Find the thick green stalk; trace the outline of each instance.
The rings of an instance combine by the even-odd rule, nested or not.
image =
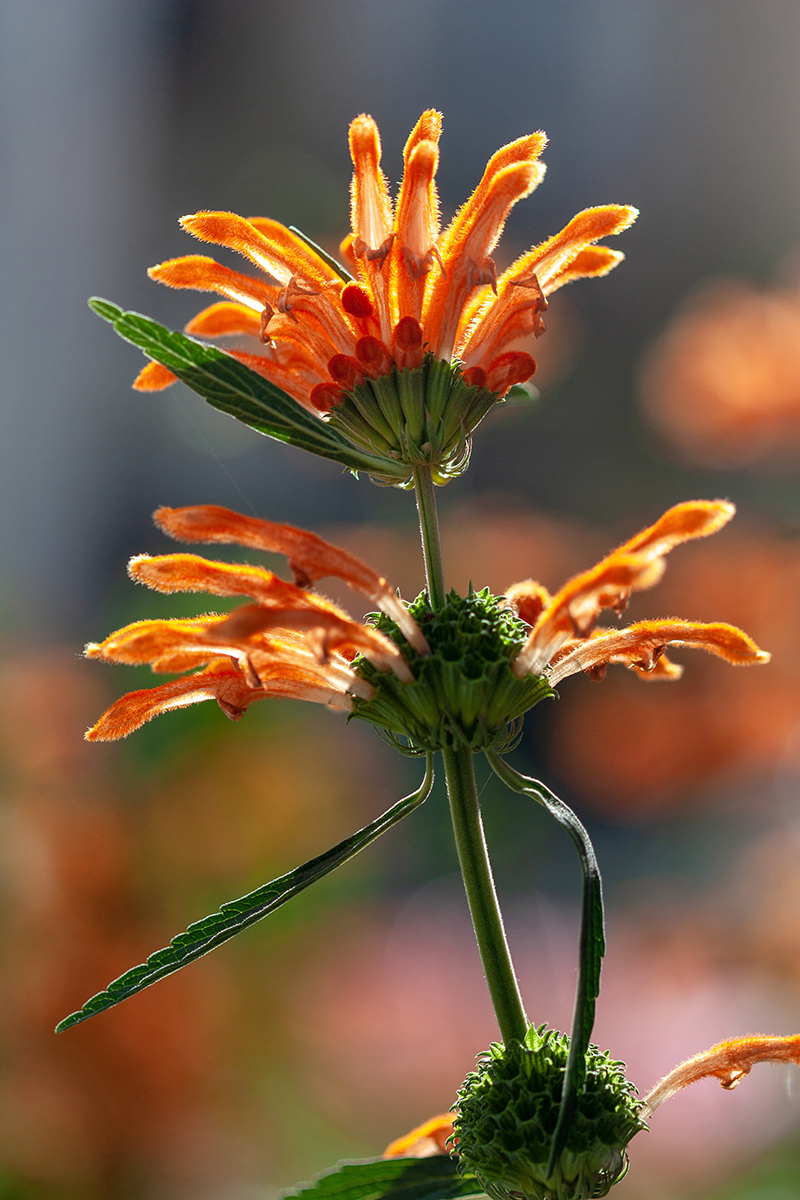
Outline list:
[[[429,599],[433,610],[441,609],[445,602],[445,587],[443,563],[434,486],[430,466],[422,465],[414,469],[414,483]]]
[[[527,1032],[528,1024],[506,938],[487,851],[475,781],[472,752],[466,746],[458,749],[446,748],[442,750],[452,820],[461,870],[473,924],[488,986],[503,1040],[508,1043],[510,1039],[523,1040]]]
[[[467,747],[442,749],[451,816],[458,855],[472,921],[486,978],[502,1037],[506,1043],[511,1039],[524,1040],[528,1025],[504,930],[485,839],[475,780],[472,752]],[[420,466],[413,472],[429,598],[433,610],[444,607],[446,595],[441,546],[433,482],[429,466]]]

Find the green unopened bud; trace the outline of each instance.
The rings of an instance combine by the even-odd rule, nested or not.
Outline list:
[[[474,1174],[492,1200],[582,1200],[605,1196],[627,1170],[626,1148],[633,1135],[648,1127],[640,1117],[641,1104],[623,1072],[624,1066],[591,1044],[588,1049],[586,1083],[579,1093],[565,1146],[549,1175],[547,1171],[558,1113],[569,1046],[567,1035],[543,1027],[530,1029],[523,1043],[495,1044],[479,1061],[478,1069],[469,1075],[458,1094],[455,1133],[461,1168]]]
[[[361,449],[406,464],[411,468],[425,464],[432,469],[434,481],[441,484],[465,470],[468,465],[471,433],[487,413],[502,398],[485,387],[470,385],[458,365],[436,359],[429,352],[418,367],[401,369],[393,363],[388,373],[366,378],[345,392],[342,402],[332,409],[329,424]],[[391,473],[385,482],[397,484],[396,473]]]
[[[365,659],[358,660],[358,672],[376,688],[376,696],[370,701],[354,698],[352,715],[375,724],[391,735],[407,737],[413,751],[432,751],[447,746],[466,746],[474,751],[507,749],[516,739],[515,719],[542,699],[555,694],[545,678],[533,676],[517,677],[511,667],[530,629],[497,598],[487,588],[464,597],[451,590],[442,609],[433,611],[424,592],[408,607],[427,640],[431,653],[424,657],[408,645],[393,620],[379,613],[366,619],[398,643],[415,679],[413,683],[404,682],[391,672],[381,673]]]

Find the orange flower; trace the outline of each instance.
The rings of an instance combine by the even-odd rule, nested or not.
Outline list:
[[[736,508],[728,501],[693,501],[673,506],[655,523],[616,549],[592,569],[574,577],[552,598],[539,583],[531,580],[516,584],[505,593],[509,604],[533,628],[514,663],[514,672],[521,677],[527,674],[545,675],[552,685],[581,670],[601,678],[607,663],[624,663],[643,677],[653,679],[679,679],[683,669],[667,660],[663,650],[671,644],[699,647],[736,664],[766,663],[771,658],[740,630],[722,623],[707,624],[674,619],[638,622],[622,630],[593,630],[601,610],[611,607],[619,616],[626,608],[631,592],[652,587],[663,577],[666,554],[680,543],[715,533],[733,517]]]
[[[138,621],[85,648],[88,657],[133,664],[149,663],[155,672],[178,672],[201,666],[201,670],[157,687],[127,694],[114,704],[87,733],[88,740],[114,740],[125,736],[159,713],[213,698],[231,719],[239,718],[252,701],[272,697],[303,699],[350,711],[353,695],[369,701],[376,690],[350,667],[353,659],[360,653],[381,672],[391,671],[406,683],[414,678],[396,644],[376,630],[356,622],[330,601],[257,566],[211,561],[189,553],[155,557],[143,555],[132,558],[128,571],[134,579],[160,592],[201,591],[220,596],[246,596],[255,601],[227,614],[209,614],[191,619]],[[236,543],[288,555],[297,580],[307,584],[325,575],[336,575],[378,604],[397,624],[417,651],[427,653],[427,645],[416,623],[385,579],[355,557],[310,533],[288,526],[245,517],[214,505],[156,511],[155,519],[164,530],[183,541]]]
[[[441,233],[435,182],[442,116],[430,109],[421,115],[404,148],[405,172],[395,205],[380,167],[381,144],[373,117],[361,114],[350,126],[350,149],[354,167],[351,195],[352,232],[341,246],[348,270],[296,232],[268,219],[205,211],[182,218],[181,225],[198,239],[235,250],[264,273],[261,277],[241,274],[201,254],[172,259],[150,269],[151,277],[170,286],[218,293],[224,299],[203,310],[187,326],[188,333],[210,338],[232,335],[250,344],[228,351],[241,362],[282,389],[309,412],[329,420],[352,440],[396,461],[448,463],[451,474],[464,464],[456,449],[495,401],[535,372],[535,359],[516,346],[521,338],[543,333],[547,296],[572,279],[606,275],[624,256],[596,243],[627,228],[638,214],[631,206],[609,205],[584,210],[556,235],[532,248],[498,278],[492,255],[512,206],[535,189],[546,171],[539,159],[547,139],[540,131],[511,143],[493,155],[475,192]],[[455,417],[445,415],[453,380],[430,381],[427,420],[447,431],[443,444],[409,412],[409,398],[399,387],[402,431],[386,403],[376,403],[371,392],[359,402],[359,389],[382,377],[423,367],[426,355],[449,365],[457,359],[464,387],[487,395],[457,396]],[[156,361],[145,367],[133,385],[141,390],[160,390],[177,377]]]

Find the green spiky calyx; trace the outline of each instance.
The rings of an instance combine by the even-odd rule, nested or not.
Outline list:
[[[518,678],[511,667],[530,629],[502,604],[502,599],[485,589],[462,597],[451,591],[442,610],[432,611],[425,591],[409,606],[427,641],[431,651],[425,658],[408,645],[392,619],[377,613],[366,619],[399,644],[416,680],[406,684],[391,673],[380,673],[367,660],[359,660],[358,672],[376,688],[377,695],[370,702],[355,698],[352,715],[375,724],[390,735],[406,737],[413,753],[463,745],[473,750],[507,749],[514,740],[516,719],[535,704],[554,693],[545,678],[530,676]]]
[[[586,1084],[578,1096],[566,1144],[548,1177],[547,1170],[569,1048],[568,1035],[544,1027],[530,1027],[524,1043],[495,1044],[480,1060],[477,1070],[469,1075],[458,1094],[455,1133],[461,1168],[474,1173],[492,1200],[582,1200],[605,1196],[627,1169],[626,1145],[637,1132],[647,1128],[639,1115],[641,1105],[623,1072],[624,1064],[616,1062],[591,1043],[588,1048]]]
[[[486,388],[467,385],[458,365],[439,360],[428,352],[419,367],[401,370],[394,364],[388,374],[366,379],[344,394],[344,400],[331,411],[330,425],[361,449],[408,465],[411,469],[424,464],[431,467],[435,483],[441,484],[463,472],[469,464],[470,434],[500,397]],[[373,472],[374,479],[397,485],[395,472],[384,478]]]

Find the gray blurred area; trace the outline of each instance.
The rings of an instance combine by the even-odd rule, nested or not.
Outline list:
[[[539,193],[516,208],[505,237],[515,251],[551,234],[581,207],[611,200],[638,204],[643,217],[623,239],[628,260],[610,280],[560,292],[583,333],[576,362],[530,415],[496,416],[478,434],[471,472],[447,493],[501,495],[514,504],[628,523],[687,492],[688,477],[667,462],[639,427],[631,380],[643,347],[687,290],[707,276],[734,271],[767,278],[780,257],[800,239],[800,9],[794,0],[507,0],[492,7],[455,0],[169,0],[5,0],[0,9],[3,211],[2,602],[5,627],[82,640],[128,553],[153,543],[148,514],[159,503],[219,502],[302,524],[378,517],[407,525],[412,517],[406,497],[357,484],[334,468],[234,427],[182,388],[147,397],[128,390],[142,359],[86,309],[86,296],[100,294],[178,327],[198,306],[199,296],[169,293],[146,280],[147,265],[194,249],[176,217],[204,206],[274,216],[334,245],[347,223],[347,122],[360,111],[372,112],[382,129],[385,170],[396,180],[406,134],[424,106],[438,106],[446,114],[439,184],[445,216],[469,194],[495,147],[538,126],[549,132],[548,175]],[[749,495],[744,473],[720,479],[720,492]]]

